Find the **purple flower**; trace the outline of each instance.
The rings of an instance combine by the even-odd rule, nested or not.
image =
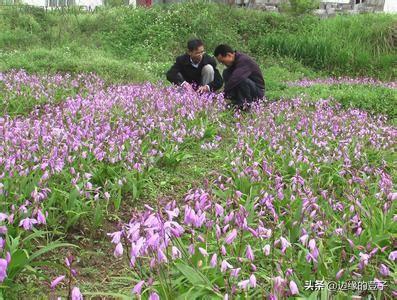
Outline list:
[[[190,244],[188,248],[188,252],[192,255],[194,255],[195,251],[195,247],[194,244]]]
[[[297,286],[295,282],[291,280],[289,284],[290,290],[292,295],[296,295],[299,294],[299,291]]]
[[[143,247],[145,239],[142,237],[140,237],[136,242],[132,243],[131,244],[131,255],[136,257],[139,256],[141,248]],[[152,245],[151,244],[148,240],[147,243],[148,245]]]
[[[4,213],[0,213],[0,222],[1,222],[7,219],[8,217],[8,215]]]
[[[236,269],[232,269],[230,275],[232,277],[237,278],[239,273],[241,270],[241,268],[234,268]]]
[[[365,216],[360,197],[368,192],[365,188],[368,184],[379,182],[378,206],[388,212],[397,194],[393,189],[392,177],[382,165],[376,167],[356,163],[364,157],[367,144],[376,149],[390,150],[394,145],[396,131],[383,116],[372,116],[359,109],[345,109],[329,100],[322,100],[310,105],[302,97],[266,105],[252,106],[255,118],[247,118],[236,112],[232,131],[236,136],[236,145],[228,155],[232,173],[229,177],[220,176],[216,183],[220,189],[232,195],[223,203],[213,201],[210,191],[213,187],[207,180],[203,189],[189,191],[184,203],[173,202],[157,208],[146,206],[140,211],[136,211],[128,224],[120,224],[121,231],[110,235],[115,248],[115,256],[122,256],[123,247],[128,247],[131,266],[154,270],[160,262],[183,257],[176,245],[176,238],[192,241],[188,251],[193,254],[197,248],[201,254],[213,253],[209,265],[218,267],[218,259],[211,239],[218,239],[222,257],[220,267],[223,272],[230,272],[233,281],[226,292],[220,286],[216,293],[226,293],[236,298],[237,281],[256,272],[254,262],[259,254],[257,243],[272,237],[283,228],[291,213],[289,205],[298,199],[302,201],[304,212],[300,242],[307,250],[307,260],[316,263],[319,253],[318,245],[327,232],[326,213],[319,202],[324,201],[345,226],[335,229],[335,235],[349,237],[365,233],[361,218]],[[3,134],[0,144],[0,164],[4,167],[0,174],[0,179],[13,180],[13,176],[28,177],[33,172],[44,173],[38,186],[32,194],[33,203],[27,202],[10,209],[9,213],[16,216],[18,222],[48,198],[49,191],[42,187],[58,172],[70,169],[72,186],[76,187],[81,196],[94,197],[100,195],[109,200],[113,195],[87,182],[94,177],[79,166],[86,158],[118,164],[139,174],[163,156],[162,145],[169,139],[174,143],[182,142],[189,138],[202,139],[206,127],[198,123],[192,127],[187,120],[194,120],[204,112],[211,122],[226,129],[218,114],[224,110],[224,96],[213,94],[206,96],[178,92],[173,88],[150,85],[114,85],[107,88],[97,80],[87,81],[86,76],[74,80],[60,76],[55,79],[48,77],[50,88],[43,78],[20,72],[0,74],[6,88],[6,99],[16,93],[24,98],[27,90],[37,99],[48,99],[49,103],[39,110],[35,109],[26,116],[15,118],[6,115],[0,118],[0,130]],[[320,173],[320,166],[343,162],[343,167],[339,175],[347,180],[350,186],[342,203],[329,188],[315,191],[309,182]],[[268,186],[262,186],[263,192],[254,205],[252,214],[239,205],[237,199],[245,196],[234,188],[239,178],[246,178],[254,184],[267,177],[270,181]],[[268,148],[281,157],[289,157],[284,163],[296,171],[291,183],[284,182],[278,161],[257,158],[259,152],[251,148],[258,137],[264,137]],[[359,266],[364,267],[370,259],[380,261],[380,253],[348,240],[350,246],[364,253],[369,257],[360,256]],[[51,105],[57,86],[69,88],[74,87],[76,97],[67,98],[61,105]],[[276,297],[289,296],[293,290],[290,281],[294,276],[283,268],[286,279],[280,280],[280,289],[273,292]],[[35,221],[40,224],[45,222],[46,213],[42,209],[21,222],[21,227],[32,229]],[[276,243],[263,247],[264,256],[270,255],[273,246],[277,246],[283,255],[291,245],[287,238],[281,237]],[[390,260],[379,266],[379,275],[390,273],[386,267],[396,261],[397,254],[384,249]],[[244,233],[248,233],[243,256],[232,246]],[[274,221],[274,230],[266,229],[263,221],[269,215]],[[331,82],[374,82],[361,79],[336,79]],[[342,252],[345,261],[352,265],[357,258]],[[236,269],[228,270],[231,266],[226,259],[244,269],[244,275]],[[115,178],[115,185],[128,185],[127,178]],[[308,169],[303,175],[299,173],[300,163],[308,164]],[[289,209],[278,210],[280,198]],[[275,119],[285,119],[283,126],[278,126]],[[0,195],[5,195],[4,185],[0,183]],[[345,271],[337,270],[336,276],[342,278]],[[1,226],[8,221],[0,214]],[[281,259],[280,252],[276,250],[274,259]],[[306,137],[311,137],[311,143],[305,143]],[[296,191],[292,194],[286,191],[291,188]],[[391,243],[383,245],[391,250]],[[354,140],[354,152],[350,146]],[[291,226],[299,226],[297,220]],[[123,114],[114,114],[115,109]],[[283,274],[282,269],[275,274]],[[256,247],[247,244],[254,242]],[[156,128],[160,129],[158,137]],[[27,85],[28,89],[20,88]]]
[[[181,252],[177,247],[173,246],[172,247],[172,258],[175,259],[180,258],[182,257],[182,253]]]
[[[0,226],[0,234],[6,234],[7,232],[7,227],[5,226]]]
[[[344,269],[340,269],[336,274],[335,278],[337,279],[335,280],[339,280],[342,276],[344,272]]]
[[[233,243],[234,240],[237,236],[237,230],[235,229],[233,229],[228,235],[225,240],[225,243],[229,244]]]
[[[263,247],[263,251],[266,257],[267,256],[270,254],[270,250],[271,248],[269,244],[267,244]]]
[[[121,243],[118,243],[116,246],[115,250],[114,251],[114,256],[117,258],[122,256],[123,254],[123,247]]]
[[[287,241],[284,237],[280,237],[281,245],[281,252],[284,253],[285,253],[286,249],[291,246],[291,245],[288,240]]]
[[[71,262],[67,256],[65,259],[65,262],[66,266],[70,268],[71,264]]]
[[[394,261],[397,259],[397,251],[392,251],[389,255],[389,260]]]
[[[40,209],[39,209],[37,213],[37,220],[38,224],[46,224],[46,218]]]
[[[243,195],[243,193],[237,190],[235,193],[238,199],[239,198]]]
[[[293,269],[289,268],[288,268],[285,273],[286,277],[288,277],[292,276],[293,272]]]
[[[250,245],[247,245],[246,250],[246,255],[247,259],[252,260],[250,261],[254,261],[254,254]]]
[[[8,265],[11,261],[11,256],[10,252],[7,252],[6,255],[6,259]]]
[[[312,250],[316,249],[316,241],[313,239],[312,238],[309,242],[308,246],[311,251],[314,251]]]
[[[312,238],[309,242],[308,246],[310,250],[310,252],[306,257],[308,261],[314,260],[312,261],[317,262],[317,259],[319,255],[319,251],[317,247],[316,246],[316,241],[313,239]]]
[[[167,263],[168,261],[168,260],[163,251],[159,248],[157,251],[158,256],[158,260],[161,264],[161,262]]]
[[[216,203],[215,206],[215,207],[216,216],[222,216],[224,212],[224,210],[222,206]]]
[[[248,287],[250,283],[250,282],[247,278],[247,280],[240,281],[238,284],[238,287],[244,290],[246,290]]]
[[[115,244],[119,244],[121,239],[122,233],[122,231],[117,231],[119,232],[108,233],[107,235],[112,237],[112,241],[111,242]]]
[[[217,223],[215,226],[215,231],[216,237],[218,240],[221,236],[221,229],[219,225]]]
[[[50,285],[50,288],[53,289],[63,280],[65,279],[65,275],[62,275],[58,277],[53,280]]]
[[[19,224],[20,227],[22,227],[26,230],[31,230],[33,227],[33,225],[38,223],[36,219],[28,218],[24,218],[26,219],[21,220]]]
[[[386,277],[390,275],[390,271],[388,267],[386,266],[387,265],[381,264],[379,268],[379,271],[382,276]]]
[[[160,235],[157,233],[156,233],[152,235],[146,241],[146,245],[151,247],[155,250],[158,246],[160,242]],[[138,240],[138,242],[134,243],[133,248],[134,256],[140,255],[139,254],[139,252],[144,243],[143,237]]]
[[[307,244],[307,241],[309,237],[307,234],[303,234],[305,235],[302,235],[299,239],[304,246],[308,245]]]
[[[155,292],[152,292],[149,297],[149,300],[160,300],[160,299],[159,295]]]
[[[249,279],[250,286],[253,288],[255,288],[257,283],[256,280],[256,278],[254,274],[252,274]]]
[[[3,282],[7,275],[6,270],[7,272],[7,269],[8,263],[6,259],[0,258],[0,282]]]
[[[83,296],[80,291],[78,287],[74,287],[72,290],[72,292],[71,299],[74,300],[83,300]]]
[[[214,253],[210,261],[210,265],[213,267],[216,267],[217,263],[217,255],[218,254]]]
[[[143,286],[145,282],[146,281],[142,280],[138,282],[134,287],[132,291],[132,293],[137,295],[141,295],[141,291]]]
[[[73,277],[77,277],[77,271],[76,270],[72,268],[71,270],[71,274]]]
[[[223,260],[221,264],[221,272],[224,273],[227,269],[231,269],[234,267],[225,260]]]
[[[340,236],[341,235],[343,234],[343,228],[336,228],[335,230],[335,234]]]
[[[360,261],[359,266],[360,270],[363,270],[366,265],[368,264],[370,257],[370,255],[360,252],[359,254],[360,258]]]
[[[282,277],[278,276],[274,278],[273,277],[274,285],[274,289],[278,294],[282,294],[284,290],[284,286],[286,283],[286,282]]]
[[[198,248],[201,254],[206,257],[208,256],[208,254],[206,250],[200,247]]]

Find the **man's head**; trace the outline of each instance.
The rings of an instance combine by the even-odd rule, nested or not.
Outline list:
[[[188,50],[188,54],[193,62],[195,63],[199,63],[201,60],[205,52],[204,50],[204,46],[202,41],[198,39],[193,39],[189,41],[188,40],[187,46]]]
[[[214,56],[216,57],[219,62],[227,66],[231,66],[234,62],[235,58],[235,52],[229,45],[225,44],[222,44],[217,46],[214,52]]]

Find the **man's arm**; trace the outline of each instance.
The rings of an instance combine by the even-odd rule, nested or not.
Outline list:
[[[176,58],[176,60],[172,67],[170,68],[166,74],[166,77],[168,81],[177,85],[181,85],[184,81],[183,75],[182,77],[181,74],[182,65],[179,58]]]
[[[252,71],[252,62],[248,61],[249,60],[245,60],[237,63],[232,73],[227,75],[230,75],[228,79],[225,79],[225,82],[224,91],[227,92],[231,90],[251,75]]]

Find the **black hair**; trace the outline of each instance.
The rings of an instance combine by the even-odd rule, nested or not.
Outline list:
[[[203,42],[199,39],[191,39],[193,40],[189,40],[187,44],[187,47],[189,51],[192,51],[200,47],[201,46],[203,46]]]
[[[217,57],[219,55],[223,56],[223,57],[227,55],[227,53],[232,53],[236,52],[228,45],[226,44],[221,44],[217,46],[214,51],[214,56]]]

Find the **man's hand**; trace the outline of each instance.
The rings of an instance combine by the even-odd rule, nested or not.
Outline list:
[[[210,89],[208,85],[204,85],[206,86],[200,86],[197,91],[197,92],[201,94],[203,93],[210,92]]]
[[[187,91],[191,92],[195,91],[194,90],[191,84],[185,81],[186,82],[183,82],[181,86]]]

